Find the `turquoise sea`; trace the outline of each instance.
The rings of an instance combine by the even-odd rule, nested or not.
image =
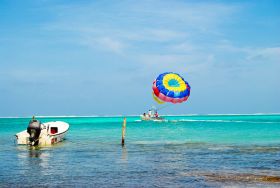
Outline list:
[[[280,115],[193,115],[191,116],[166,116],[166,122],[160,122],[140,121],[140,117],[132,116],[127,117],[127,125],[125,147],[121,147],[121,132],[123,117],[37,117],[43,122],[56,120],[70,123],[70,128],[65,141],[50,147],[33,148],[15,145],[14,135],[27,127],[30,118],[0,118],[0,187],[142,187],[257,187],[280,187]]]

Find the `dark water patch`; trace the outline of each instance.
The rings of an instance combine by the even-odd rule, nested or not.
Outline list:
[[[240,152],[245,153],[264,153],[268,152],[271,153],[280,152],[280,146],[263,146],[254,145],[250,146],[236,147]]]
[[[212,180],[221,182],[228,181],[249,182],[261,182],[276,183],[280,183],[280,176],[266,176],[262,175],[246,174],[218,174],[210,173],[208,174],[201,174],[199,175],[203,176],[212,181]]]
[[[204,172],[189,172],[180,174],[180,175],[200,179],[204,179],[208,182],[211,182],[216,183],[216,186],[226,185],[235,186],[241,186],[248,187],[246,186],[261,187],[265,187],[269,186],[276,187],[280,186],[280,176],[262,175],[246,173],[242,174],[243,173],[240,173],[220,172],[222,171],[218,172],[208,172],[210,173]]]

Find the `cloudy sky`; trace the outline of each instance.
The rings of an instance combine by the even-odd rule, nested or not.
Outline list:
[[[155,0],[145,1],[95,1],[83,0],[79,1],[63,0],[0,0],[0,116],[61,115],[119,115],[140,114],[155,104],[151,94],[152,81],[162,72],[176,72],[182,75],[190,84],[192,88],[190,98],[186,103],[168,106],[162,110],[162,114],[205,114],[246,113],[280,113],[280,105],[280,1],[275,0],[241,1],[203,1],[199,0],[181,1],[159,1]]]

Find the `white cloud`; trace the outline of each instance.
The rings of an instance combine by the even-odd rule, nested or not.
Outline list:
[[[99,10],[96,3],[80,4],[57,6],[55,10],[56,19],[43,27],[49,31],[68,33],[72,41],[78,44],[82,43],[92,47],[92,43],[87,41],[89,37],[93,42],[96,49],[100,45],[101,48],[105,47],[115,53],[120,53],[126,47],[135,47],[134,42],[142,41],[142,43],[149,42],[180,42],[182,43],[190,38],[201,34],[216,35],[220,32],[218,27],[226,19],[236,11],[239,7],[231,5],[215,3],[189,3],[174,1],[175,2],[153,1],[140,1],[136,3],[124,2],[117,4],[113,4],[107,9]],[[110,14],[106,13],[107,10]]]
[[[280,59],[280,47],[269,47],[265,48],[261,48],[253,49],[248,50],[248,55],[247,59],[250,60],[254,60],[259,59],[263,60],[276,61],[279,63]]]
[[[180,38],[184,38],[188,35],[184,32],[181,32],[172,30],[162,29],[148,29],[146,32],[146,40],[162,41],[166,41],[175,40]]]
[[[185,43],[180,43],[172,45],[170,45],[170,50],[177,53],[179,52],[180,53],[191,53],[196,50],[198,50],[196,46],[195,45],[190,43],[184,42]]]
[[[241,10],[241,4],[205,3],[196,3],[173,1],[174,2],[160,1],[141,1],[136,3],[122,2],[119,4],[112,4],[107,8],[99,10],[95,3],[79,5],[80,6],[65,5],[61,9],[56,21],[49,23],[51,30],[69,33],[72,37],[74,42],[88,46],[94,50],[102,50],[122,56],[125,56],[130,62],[122,61],[128,66],[138,63],[144,73],[160,72],[165,70],[198,72],[200,75],[204,73],[209,74],[216,71],[223,76],[230,76],[230,74],[236,74],[236,69],[258,69],[253,60],[262,58],[262,60],[269,62],[275,62],[279,57],[279,47],[262,47],[243,45],[235,45],[231,40],[227,39],[221,28],[225,23],[230,24],[231,19]],[[71,18],[70,15],[77,15]],[[224,75],[222,72],[229,73]]]
[[[125,47],[125,45],[122,41],[108,37],[103,37],[99,38],[93,38],[85,39],[83,43],[84,44],[93,48],[98,49],[99,49],[111,52],[118,54],[123,54],[123,51]]]
[[[117,53],[121,53],[124,47],[124,44],[121,42],[120,41],[111,39],[111,38],[106,37],[104,38],[97,39],[97,40],[101,46],[104,46],[104,48],[107,48],[112,51]]]

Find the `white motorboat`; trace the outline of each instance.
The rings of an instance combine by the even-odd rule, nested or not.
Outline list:
[[[64,138],[69,128],[69,124],[61,121],[55,121],[44,123],[42,123],[34,118],[29,122],[27,129],[14,135],[16,136],[17,144],[27,145],[36,146],[45,146],[57,143],[62,141]]]
[[[159,116],[157,111],[156,108],[153,107],[153,108],[149,110],[147,114],[145,113],[142,114],[144,115],[140,115],[140,119],[143,121],[164,121],[164,118]]]
[[[145,115],[140,115],[141,120],[144,121],[165,121],[165,119],[161,117],[152,117]]]

